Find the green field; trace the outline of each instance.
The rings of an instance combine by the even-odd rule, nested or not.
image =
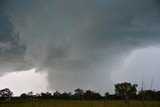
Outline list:
[[[70,100],[72,101],[68,100],[19,100],[15,101],[1,101],[0,103],[0,107],[160,107],[160,101],[130,101],[130,103],[128,104],[124,104],[124,102],[120,101],[78,101]]]

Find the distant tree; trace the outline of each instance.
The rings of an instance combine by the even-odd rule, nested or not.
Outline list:
[[[58,99],[60,99],[61,93],[58,91],[57,91],[53,93],[53,98]]]
[[[76,99],[81,100],[83,99],[84,90],[83,90],[79,88],[78,87],[75,91],[75,94],[74,95]]]
[[[26,93],[22,93],[20,96],[20,98],[24,99],[28,98],[28,95]]]
[[[142,90],[144,91],[140,91],[138,95],[139,96],[141,100],[157,100],[158,96],[158,93],[154,90]]]
[[[42,95],[38,93],[37,93],[35,94],[36,98],[38,98]]]
[[[105,99],[110,99],[110,95],[109,92],[106,92],[105,95]]]
[[[52,97],[52,94],[48,92],[44,93],[43,92],[40,94],[41,98],[47,99]]]
[[[156,94],[156,100],[160,101],[160,91],[157,91]]]
[[[31,91],[27,93],[27,97],[33,99],[31,98],[36,98],[36,95],[33,94],[33,91]]]
[[[139,85],[135,84],[132,85],[131,83],[125,82],[123,83],[121,83],[115,84],[115,94],[116,94],[124,99],[125,103],[127,103],[129,99],[130,98],[135,95],[136,95],[137,89],[135,88]]]
[[[61,99],[72,99],[72,95],[69,91],[69,93],[65,92],[61,94]]]
[[[94,92],[90,90],[86,90],[84,94],[83,95],[84,99],[89,100],[98,100],[102,99],[102,96],[98,93]]]
[[[31,91],[26,94],[29,96],[33,96],[33,91]]]
[[[4,100],[8,100],[11,99],[12,95],[13,97],[13,93],[9,88],[5,88],[1,90],[0,91],[0,99]]]

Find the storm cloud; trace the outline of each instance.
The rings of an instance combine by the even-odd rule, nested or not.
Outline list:
[[[2,5],[3,1],[1,1],[0,8],[1,15],[0,16],[0,70],[1,68],[0,76],[4,73],[11,71],[17,71],[27,69],[33,68],[30,66],[32,65],[28,63],[30,62],[25,61],[24,57],[26,50],[26,48],[25,43],[22,43],[19,36],[18,37],[18,33],[14,31],[14,26],[10,20],[10,17],[5,13],[4,5]]]
[[[3,68],[13,67],[15,72],[16,68],[22,70],[33,68],[37,68],[37,72],[44,71],[48,73],[48,81],[51,89],[58,90],[72,90],[78,87],[85,88],[91,88],[96,90],[101,89],[105,89],[111,86],[112,83],[110,75],[112,71],[118,67],[131,52],[137,49],[153,46],[158,46],[160,42],[160,13],[160,2],[156,0],[87,0],[15,0],[7,0],[3,2],[2,12],[0,20],[0,48],[1,56],[0,63],[4,63],[5,67],[0,67]],[[19,66],[19,62],[23,62],[22,65]],[[8,65],[14,63],[14,66]]]

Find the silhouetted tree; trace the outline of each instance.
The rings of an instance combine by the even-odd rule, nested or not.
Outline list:
[[[42,92],[40,95],[41,98],[46,99],[53,97],[52,96],[52,94],[48,92],[44,93]]]
[[[160,101],[160,91],[157,91],[156,94],[156,100]]]
[[[13,93],[9,88],[5,88],[1,90],[0,91],[0,99],[4,100],[8,100],[11,99],[12,95],[13,97]]]
[[[135,88],[139,85],[135,84],[132,85],[131,83],[125,82],[123,83],[121,83],[115,84],[115,92],[116,94],[124,99],[125,103],[127,103],[129,99],[130,98],[136,95],[137,89]]]
[[[57,91],[53,93],[53,98],[58,99],[60,99],[61,93],[58,91]]]
[[[65,92],[61,94],[61,99],[72,99],[72,95],[69,91],[69,93]]]
[[[26,93],[22,93],[20,96],[20,98],[24,99],[28,98],[28,95]]]
[[[94,92],[90,90],[86,90],[84,94],[83,95],[84,99],[89,100],[97,100],[102,99],[102,96],[98,93]]]
[[[33,92],[31,91],[26,94],[29,96],[33,96]]]
[[[32,98],[30,99],[35,98],[36,98],[36,95],[33,94],[33,91],[31,91],[27,93],[28,98]]]
[[[82,100],[83,98],[84,90],[83,90],[79,88],[78,87],[75,91],[75,95],[74,93],[75,99]]]
[[[140,91],[138,95],[139,96],[141,100],[156,100],[157,98],[158,93],[154,90],[142,90],[144,91]]]
[[[109,92],[106,92],[104,97],[106,98],[104,99],[110,99],[110,95]]]

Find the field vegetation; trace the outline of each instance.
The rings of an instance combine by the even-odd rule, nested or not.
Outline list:
[[[160,102],[158,101],[130,101],[129,103],[125,103],[122,101],[106,101],[88,100],[83,101],[79,100],[50,100],[48,99],[44,100],[40,99],[38,100],[22,100],[6,101],[0,102],[0,107],[160,107]]]

